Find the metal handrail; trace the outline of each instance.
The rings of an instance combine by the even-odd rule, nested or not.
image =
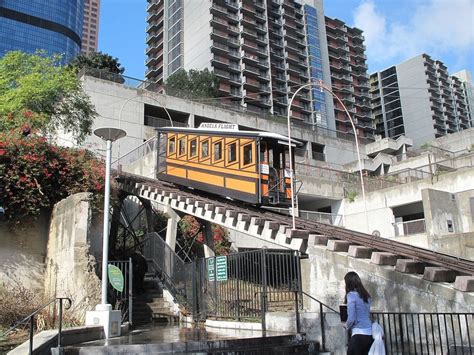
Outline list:
[[[58,297],[51,300],[47,303],[20,321],[3,333],[2,332],[1,337],[5,336],[22,324],[29,320],[30,324],[29,341],[29,354],[33,354],[33,343],[34,323],[34,319],[35,315],[50,305],[54,303],[59,300],[59,317],[58,340],[58,348],[62,347],[61,346],[62,321],[62,310],[63,300],[68,300],[68,306],[64,309],[68,309],[71,307],[72,303],[71,299],[66,297]]]
[[[303,291],[297,290],[292,291],[285,291],[294,293],[295,297],[295,311],[296,329],[297,333],[300,333],[301,327],[300,321],[299,306],[299,301],[298,294],[305,295],[315,301],[319,303],[320,320],[321,332],[321,342],[322,350],[325,351],[326,339],[324,330],[323,307],[325,307],[330,310],[337,314],[341,314],[339,312],[331,307],[315,298],[309,294]],[[254,294],[260,294],[261,300],[262,331],[266,330],[265,314],[267,301],[266,303],[267,294],[274,293],[280,293],[283,291],[258,291]]]

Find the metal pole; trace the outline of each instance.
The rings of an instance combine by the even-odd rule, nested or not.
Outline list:
[[[110,181],[111,159],[111,153],[112,141],[107,139],[106,158],[106,166],[105,183],[104,206],[103,231],[103,236],[102,275],[102,287],[101,302],[103,305],[107,304],[107,275],[108,259],[109,237],[109,222],[110,188]]]
[[[298,295],[299,291],[296,291],[294,292],[295,296],[295,310],[296,328],[296,332],[299,333],[300,333],[301,328],[300,321],[299,304]]]
[[[34,316],[33,314],[30,318],[30,323],[29,346],[29,354],[32,355],[33,353],[33,341],[34,323]]]
[[[326,350],[325,345],[325,335],[324,326],[323,311],[323,307],[322,303],[319,303],[320,309],[320,320],[321,334],[322,350],[324,351]]]
[[[59,300],[59,321],[58,338],[58,344],[57,346],[59,350],[61,347],[61,343],[62,325],[62,303],[63,299],[61,297]]]
[[[132,259],[130,256],[129,261],[129,283],[128,288],[129,288],[128,292],[129,300],[129,324],[133,326],[133,318],[132,320],[133,312],[133,266]]]

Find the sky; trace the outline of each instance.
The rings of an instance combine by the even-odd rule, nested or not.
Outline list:
[[[463,69],[468,69],[474,75],[474,0],[324,0],[324,15],[342,20],[349,26],[356,26],[364,31],[368,68],[370,73],[390,67],[419,54],[426,53],[432,57],[445,63],[451,74]],[[125,75],[140,79],[144,78],[146,56],[145,51],[146,10],[147,0],[101,0],[99,40],[99,50],[118,58],[121,63],[126,69]]]

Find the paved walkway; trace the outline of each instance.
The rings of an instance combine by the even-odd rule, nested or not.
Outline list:
[[[270,336],[289,335],[288,333],[272,332],[264,332],[257,330],[223,329],[221,328],[201,327],[197,328],[175,325],[157,325],[155,326],[145,326],[141,328],[133,330],[129,333],[120,337],[108,339],[93,341],[81,344],[81,346],[103,346],[133,344],[148,344],[171,343],[182,342],[205,341],[221,340],[226,339],[235,339],[256,338]]]

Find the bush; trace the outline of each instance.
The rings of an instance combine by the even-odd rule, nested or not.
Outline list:
[[[50,144],[44,137],[26,136],[12,132],[0,133],[0,206],[5,209],[5,218],[14,225],[18,225],[32,217],[37,217],[43,208],[52,208],[54,204],[70,195],[80,192],[94,192],[94,206],[99,207],[102,199],[102,192],[104,184],[104,163],[98,160],[89,152],[85,150],[60,147]]]
[[[20,284],[14,281],[0,286],[0,299],[2,299],[2,307],[0,307],[0,327],[4,331],[15,325],[42,307],[50,301],[45,299],[41,294],[31,291]],[[58,327],[58,309],[59,305],[54,303],[43,309],[35,316],[34,331],[39,332],[48,329],[53,329]],[[7,337],[20,340],[16,342],[21,342],[27,339],[30,323],[27,321],[20,325],[11,333]],[[63,327],[77,326],[81,324],[79,320],[73,317],[66,309],[67,304],[63,303]],[[0,339],[0,341],[5,341],[5,339]]]

